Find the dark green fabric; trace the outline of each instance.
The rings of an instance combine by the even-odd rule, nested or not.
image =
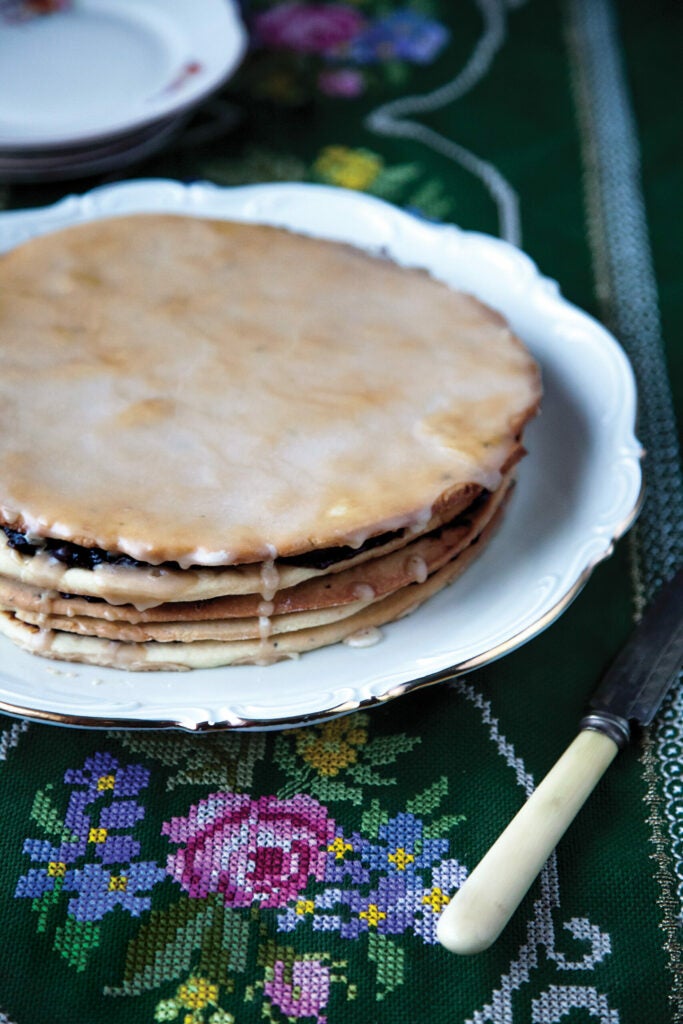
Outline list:
[[[628,634],[636,611],[633,564],[641,564],[643,596],[680,558],[681,522],[661,523],[651,515],[638,535],[621,541],[561,618],[531,643],[465,679],[427,689],[378,709],[299,733],[208,736],[76,730],[0,718],[0,902],[5,940],[0,966],[0,1019],[16,1024],[273,1021],[442,1021],[446,1022],[656,1024],[683,1019],[680,985],[680,861],[675,822],[682,813],[675,768],[682,722],[672,700],[659,726],[620,755],[566,836],[553,863],[494,948],[474,958],[454,958],[434,942],[428,901],[389,926],[373,893],[381,874],[394,887],[417,875],[436,902],[435,865],[453,880],[460,864],[471,868],[523,800],[525,775],[538,781],[572,739],[586,696]],[[496,234],[500,227],[494,203],[479,179],[419,139],[389,137],[368,130],[367,114],[389,99],[426,93],[452,78],[474,49],[486,11],[498,11],[507,36],[486,77],[465,97],[417,120],[491,162],[520,195],[521,245],[570,299],[619,330],[627,321],[613,299],[597,291],[586,156],[572,83],[577,57],[570,41],[573,12],[592,3],[408,3],[406,7],[450,33],[424,63],[395,57],[348,65],[362,77],[363,94],[352,99],[325,96],[317,84],[321,57],[255,47],[237,76],[191,120],[167,151],[134,168],[84,181],[1,186],[5,209],[45,205],[106,181],[150,176],[233,184],[274,180],[323,180],[343,186],[360,159],[367,190],[428,217]],[[681,414],[682,309],[679,123],[681,8],[676,2],[608,4],[641,150],[643,189],[675,409]],[[269,796],[284,838],[295,814],[323,834],[336,864],[361,864],[360,855],[383,857],[383,867],[339,874],[338,889],[362,891],[364,903],[344,908],[311,904],[334,884],[312,868],[305,887],[266,906],[242,892],[228,899],[166,869],[168,859],[198,826],[187,823],[191,807],[207,810],[211,793],[217,797],[225,837],[229,812],[248,806],[255,817]],[[146,863],[147,881],[137,889],[129,873],[121,906],[93,894],[74,905],[83,876],[66,893],[29,878],[31,868],[61,884],[88,863],[103,871],[96,834],[79,855],[53,855],[76,832],[75,792],[90,792],[79,821],[101,829],[103,807],[120,807],[110,831],[135,843],[114,864]],[[391,14],[400,5],[361,0],[340,6],[372,21]],[[663,473],[654,457],[647,487],[655,495],[680,478],[676,463]],[[253,3],[246,14],[251,22],[276,3]],[[648,445],[657,446],[656,426],[644,418]],[[667,533],[663,549],[652,541],[659,527]]]

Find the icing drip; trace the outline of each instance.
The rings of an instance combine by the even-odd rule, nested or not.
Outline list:
[[[376,591],[371,585],[363,583],[358,583],[353,588],[353,596],[356,600],[364,602],[369,602],[375,599],[376,595]]]
[[[356,631],[345,638],[343,642],[350,647],[363,648],[375,645],[382,639],[382,634],[380,630],[375,627],[369,627]]]
[[[426,561],[418,555],[413,555],[406,560],[406,568],[409,574],[413,577],[415,582],[421,584],[427,580],[428,576],[428,567]]]
[[[257,664],[267,664],[273,661],[272,649],[268,641],[272,632],[272,616],[274,608],[273,600],[279,587],[280,581],[280,573],[275,563],[276,551],[273,547],[269,545],[269,553],[271,557],[262,563],[260,573],[260,589],[262,600],[259,604],[257,609],[259,624],[260,649]]]
[[[37,635],[37,643],[34,649],[38,654],[46,654],[52,651],[54,640],[54,630],[39,628]]]
[[[264,602],[271,602],[277,592],[280,581],[280,575],[275,563],[275,558],[272,557],[262,563],[260,573],[260,592]]]

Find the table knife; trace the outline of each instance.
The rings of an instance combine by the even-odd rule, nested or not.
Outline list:
[[[664,585],[588,702],[587,712],[580,722],[577,736],[443,910],[437,926],[437,938],[449,951],[466,956],[488,948],[499,936],[576,814],[617,754],[630,742],[633,725],[649,726],[683,664],[683,568]]]

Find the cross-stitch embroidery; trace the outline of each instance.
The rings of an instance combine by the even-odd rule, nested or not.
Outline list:
[[[134,799],[148,786],[149,771],[139,764],[123,765],[109,753],[99,753],[86,760],[82,768],[66,771],[63,782],[71,788],[66,810],[62,818],[50,785],[38,793],[34,802],[32,817],[45,833],[54,838],[27,838],[23,848],[35,865],[18,879],[15,895],[32,899],[32,909],[38,913],[37,931],[47,931],[48,920],[65,897],[67,901],[66,915],[62,924],[55,926],[54,947],[78,970],[85,969],[89,951],[99,944],[99,922],[117,907],[136,917],[151,906],[150,890],[165,874],[153,861],[137,860],[141,845],[133,834],[136,824],[144,818],[145,808]]]

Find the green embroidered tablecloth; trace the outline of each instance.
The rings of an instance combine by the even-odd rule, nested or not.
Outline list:
[[[218,182],[316,181],[371,193],[428,218],[498,235],[524,248],[571,300],[608,324],[626,349],[638,378],[647,491],[640,519],[559,620],[529,644],[486,668],[374,709],[285,733],[223,733],[197,737],[179,732],[70,729],[0,716],[0,892],[3,940],[0,961],[0,1020],[12,1024],[106,1024],[387,1021],[652,1024],[683,1020],[680,932],[683,880],[683,701],[674,690],[655,725],[617,759],[493,949],[471,958],[454,958],[435,941],[438,912],[574,734],[586,697],[660,583],[681,564],[683,503],[676,410],[681,408],[683,293],[681,269],[679,58],[683,8],[673,1],[554,0],[342,1],[328,4],[253,2],[244,11],[253,43],[241,71],[197,112],[161,154],[135,167],[89,180],[0,186],[5,210],[41,206],[107,181],[147,176]]]

